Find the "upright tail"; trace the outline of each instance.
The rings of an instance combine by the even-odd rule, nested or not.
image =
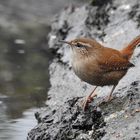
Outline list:
[[[136,48],[139,43],[140,45],[140,35],[138,36],[131,41],[125,48],[120,51],[124,56],[125,58],[129,60],[131,57],[133,53],[135,48]]]

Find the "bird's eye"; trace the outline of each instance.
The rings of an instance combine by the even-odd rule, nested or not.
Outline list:
[[[77,43],[76,47],[80,48],[84,46],[83,45],[79,43]]]

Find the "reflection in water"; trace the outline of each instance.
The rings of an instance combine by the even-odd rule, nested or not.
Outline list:
[[[37,27],[35,31],[30,29],[24,29],[24,33],[18,34],[12,34],[8,35],[3,31],[5,36],[4,36],[0,40],[1,47],[0,51],[1,55],[0,64],[0,93],[3,95],[7,95],[8,97],[3,99],[4,102],[7,107],[6,112],[9,118],[16,118],[21,117],[23,111],[28,108],[35,106],[40,107],[45,99],[46,101],[47,94],[46,96],[47,91],[45,90],[49,87],[48,80],[48,57],[43,49],[43,45],[46,45],[46,42],[41,39],[45,38],[47,31],[48,33],[48,29],[47,27],[44,31],[44,27],[40,27],[37,32]],[[41,37],[39,33],[39,31],[41,33]],[[30,36],[30,38],[27,37]]]
[[[47,98],[47,90],[49,86],[48,67],[49,52],[45,49],[47,45],[46,37],[48,30],[49,32],[49,27],[43,26],[38,27],[25,27],[18,33],[10,33],[4,29],[0,29],[0,37],[1,35],[0,42],[0,140],[17,140],[26,139],[27,133],[36,123],[34,116],[35,109],[29,110],[27,109],[31,108],[35,108],[41,107]]]
[[[7,117],[7,115],[5,115],[4,110],[4,106],[1,106],[0,104],[0,115],[1,113],[0,118],[0,140],[23,140],[21,139],[25,140],[28,132],[36,123],[36,120],[34,119],[32,114],[36,111],[38,110],[36,109],[30,109],[24,112],[22,118],[16,119],[10,119],[10,121]]]

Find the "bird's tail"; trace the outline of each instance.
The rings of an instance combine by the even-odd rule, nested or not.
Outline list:
[[[133,53],[135,48],[140,44],[140,35],[138,36],[131,41],[125,48],[120,51],[124,56],[125,58],[129,60],[131,57]]]

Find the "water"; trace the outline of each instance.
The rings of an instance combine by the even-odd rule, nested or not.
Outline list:
[[[25,111],[24,112],[22,116],[22,117],[15,119],[9,119],[7,115],[5,113],[5,108],[4,106],[0,106],[0,115],[1,113],[0,118],[0,140],[19,140],[26,139],[27,134],[30,129],[34,126],[35,126],[36,122],[33,116],[34,112],[38,110],[36,109],[29,109]]]
[[[48,62],[50,57],[48,51],[44,49],[45,44],[47,47],[47,42],[42,38],[45,38],[48,31],[49,31],[49,27],[43,26],[38,26],[34,27],[28,27],[20,28],[20,32],[16,33],[11,32],[10,34],[6,29],[0,29],[0,37],[1,35],[0,42],[1,45],[0,50],[0,140],[19,140],[26,139],[27,133],[36,123],[36,119],[35,121],[34,114],[37,109],[45,105],[45,101],[47,100],[47,90],[49,86]]]
[[[31,1],[33,0],[6,0],[0,2],[1,12],[0,23],[0,140],[25,140],[28,132],[32,128],[36,125],[36,121],[34,117],[34,113],[41,107],[45,107],[45,102],[47,99],[47,91],[50,86],[49,81],[49,76],[48,72],[49,60],[51,57],[51,55],[46,48],[47,44],[46,36],[50,29],[47,25],[41,24],[36,26],[20,24],[17,31],[9,31],[6,25],[12,24],[10,23],[6,23],[4,19],[12,21],[13,19],[16,24],[21,19],[32,20],[32,17],[37,17],[40,19],[49,18],[49,16],[56,13],[66,6],[71,3],[78,5],[82,5],[84,0],[83,1],[67,0],[41,0],[41,2],[37,0]],[[2,25],[4,25],[4,29]]]

